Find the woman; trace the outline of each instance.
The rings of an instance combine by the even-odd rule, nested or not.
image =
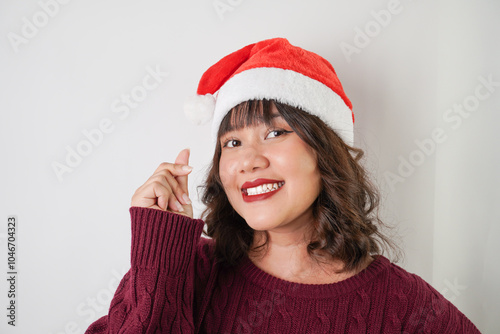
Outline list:
[[[359,162],[362,152],[353,147],[353,122],[352,107],[331,65],[320,56],[289,44],[287,40],[277,38],[249,45],[223,58],[204,73],[198,88],[199,101],[187,110],[191,114],[213,109],[213,130],[216,146],[212,165],[205,184],[203,200],[207,207],[204,215],[210,239],[200,238],[205,222],[193,218],[188,191],[189,150],[181,151],[174,164],[162,163],[150,179],[136,191],[132,199],[132,266],[119,285],[107,315],[90,326],[86,333],[439,333],[479,333],[472,323],[440,294],[420,278],[393,264],[381,254],[383,248],[391,248],[391,243],[379,230],[380,222],[376,216],[377,196]]]

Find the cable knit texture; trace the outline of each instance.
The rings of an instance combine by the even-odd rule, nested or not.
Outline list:
[[[238,267],[230,270],[219,266],[213,259],[213,241],[200,236],[205,222],[172,213],[151,209],[132,207],[130,211],[132,220],[132,237],[131,268],[121,281],[111,303],[108,314],[95,322],[87,329],[86,334],[105,333],[213,333],[221,334],[246,333],[405,333],[479,333],[476,327],[454,306],[432,287],[416,275],[407,272],[380,255],[364,270],[357,275],[337,283],[313,285],[288,282],[270,275],[258,268],[246,257]]]

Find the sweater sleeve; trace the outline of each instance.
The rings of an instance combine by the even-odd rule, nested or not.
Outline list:
[[[196,249],[204,225],[203,221],[164,211],[146,208],[132,207],[130,210],[132,227],[131,268],[121,281],[113,298],[107,315],[97,320],[87,330],[85,334],[108,333],[194,333],[194,317],[193,312],[195,257]]]
[[[424,284],[430,292],[430,296],[427,300],[426,306],[421,309],[424,316],[419,323],[414,320],[414,324],[420,325],[416,328],[423,330],[422,333],[440,333],[473,334],[480,334],[479,330],[476,327],[461,311],[428,283],[424,281]]]
[[[419,333],[443,333],[466,334],[481,334],[476,327],[463,313],[434,288],[417,275],[404,272],[398,275],[407,277],[406,282],[406,288],[397,292],[404,295],[399,296],[398,300],[411,300],[413,301],[401,308],[406,314],[402,333],[406,334]]]

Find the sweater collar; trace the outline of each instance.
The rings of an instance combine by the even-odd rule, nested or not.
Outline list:
[[[390,262],[387,258],[381,255],[376,255],[371,263],[367,267],[357,274],[349,278],[335,283],[327,284],[305,284],[286,281],[271,275],[258,268],[248,257],[245,257],[240,265],[241,266],[239,271],[245,279],[267,290],[293,297],[310,298],[315,299],[330,298],[351,292],[363,286],[369,285],[378,276],[389,268]]]

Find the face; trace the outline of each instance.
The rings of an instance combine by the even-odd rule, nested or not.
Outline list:
[[[258,231],[283,231],[293,229],[302,229],[312,223],[312,205],[318,196],[321,188],[321,178],[317,164],[315,152],[296,134],[273,106],[274,123],[270,126],[264,123],[228,132],[220,138],[222,150],[220,159],[219,172],[223,186],[230,203],[237,213],[244,218],[250,227]]]

